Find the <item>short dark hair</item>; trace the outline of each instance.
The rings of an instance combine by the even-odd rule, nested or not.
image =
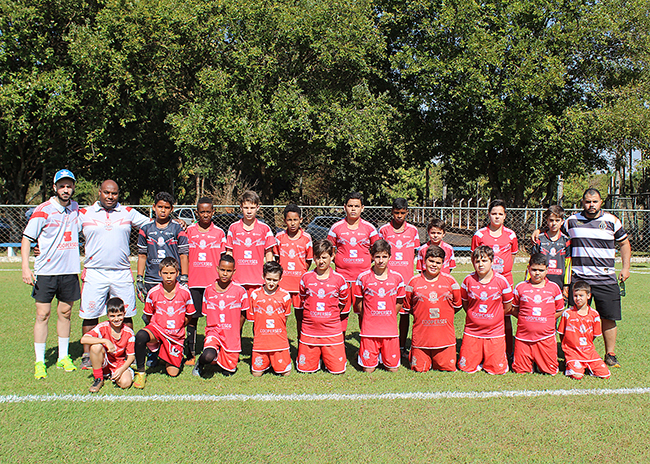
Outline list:
[[[242,194],[239,201],[240,205],[244,205],[242,203],[249,202],[255,205],[260,205],[260,199],[259,195],[255,192],[251,190],[247,190],[242,193]]]
[[[472,252],[471,257],[472,262],[473,262],[480,258],[487,257],[492,261],[494,258],[494,253],[491,247],[484,245],[479,246]]]
[[[213,206],[213,199],[209,197],[205,197],[205,196],[199,199],[197,203],[197,207],[201,204],[208,204],[212,206]]]
[[[599,190],[593,187],[589,187],[591,188],[586,189],[583,194],[582,199],[585,199],[586,195],[592,195],[597,194],[599,198],[603,199],[602,198],[602,196]]]
[[[283,273],[283,269],[282,267],[278,262],[274,261],[269,261],[264,264],[262,268],[263,273],[263,277],[270,273],[279,273],[281,278]]]
[[[565,210],[560,206],[558,205],[552,205],[548,207],[548,208],[545,215],[545,220],[547,221],[551,214],[556,216],[560,218],[560,219],[564,219]]]
[[[395,198],[392,204],[392,210],[396,210],[407,209],[408,211],[408,201],[404,198]]]
[[[572,291],[574,292],[579,291],[584,291],[588,293],[591,293],[591,287],[587,282],[579,280],[574,283],[572,287]]]
[[[174,267],[178,273],[179,271],[180,273],[180,267],[178,261],[173,257],[166,257],[161,260],[161,261],[159,265],[160,272],[161,271],[166,267]]]
[[[387,252],[390,256],[392,252],[392,251],[390,243],[383,239],[378,239],[380,240],[375,241],[370,248],[370,255],[373,256],[378,253],[383,252]]]
[[[108,300],[106,304],[106,309],[107,313],[125,313],[125,307],[124,303],[122,299],[118,297],[113,297]]]
[[[445,250],[440,247],[436,245],[432,245],[427,248],[427,250],[425,254],[424,261],[426,262],[427,259],[431,257],[434,258],[440,258],[444,261],[446,254]]]
[[[235,265],[236,262],[233,256],[229,255],[230,254],[223,253],[220,258],[219,263],[224,262],[229,263]]]
[[[535,253],[530,256],[530,257],[528,265],[530,266],[535,265],[543,265],[547,267],[548,267],[548,261],[547,256],[541,253]]]
[[[503,207],[504,211],[507,209],[506,203],[504,200],[500,199],[496,199],[491,201],[488,207],[488,213],[489,213],[496,207]]]
[[[428,223],[427,228],[427,233],[433,228],[437,228],[443,230],[441,231],[446,232],[446,223],[443,219],[439,218],[434,218]]]
[[[174,200],[173,196],[169,193],[164,191],[160,191],[162,192],[159,192],[155,195],[153,204],[156,205],[159,201],[163,201],[169,203],[172,207],[174,204]]]
[[[302,213],[301,209],[298,205],[294,204],[289,204],[285,206],[283,213],[283,216],[286,220],[288,213],[292,212],[297,213],[299,217],[302,217]]]
[[[347,205],[348,201],[352,199],[356,199],[360,200],[362,207],[364,204],[364,199],[362,193],[358,192],[352,192],[347,195],[347,196],[345,200],[344,205]]]
[[[332,257],[334,249],[332,244],[329,240],[325,239],[314,241],[313,246],[313,254],[314,258],[317,258],[323,254],[328,253]]]

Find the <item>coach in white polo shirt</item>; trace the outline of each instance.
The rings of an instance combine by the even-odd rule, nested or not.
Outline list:
[[[70,372],[76,369],[68,354],[70,330],[70,320],[72,305],[80,296],[78,274],[80,270],[79,243],[78,237],[79,225],[79,209],[77,203],[71,200],[75,187],[76,178],[71,171],[65,169],[57,172],[54,177],[54,187],[55,195],[35,209],[24,231],[21,244],[22,276],[24,283],[34,286],[32,295],[36,303],[36,318],[34,328],[35,368],[35,379],[46,379],[45,353],[49,319],[51,312],[51,303],[55,295],[58,301],[57,309],[58,359],[56,366]],[[37,242],[41,253],[35,259],[34,272],[30,271],[29,262],[31,242]]]
[[[140,227],[151,221],[148,217],[129,207],[125,207],[118,202],[119,192],[118,185],[112,180],[104,180],[99,189],[99,200],[92,205],[80,210],[80,220],[85,240],[85,251],[84,270],[82,275],[83,285],[79,315],[82,319],[82,335],[93,329],[98,323],[100,317],[106,314],[106,301],[112,297],[120,297],[124,302],[126,312],[124,323],[133,328],[133,317],[136,313],[136,304],[133,278],[129,258],[130,253],[129,240],[132,226]],[[84,354],[82,360],[82,369],[90,369],[89,346],[84,344]]]

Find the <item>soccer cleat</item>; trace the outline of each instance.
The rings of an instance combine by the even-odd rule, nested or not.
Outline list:
[[[60,369],[64,369],[65,372],[72,372],[77,370],[77,369],[74,365],[70,357],[71,356],[67,356],[63,358],[58,360],[56,364],[56,367]]]
[[[82,357],[81,365],[81,369],[84,370],[88,370],[92,369],[92,366],[89,355],[85,354]]]
[[[193,366],[195,365],[197,361],[195,357],[193,355],[191,358],[187,358],[185,361],[185,365],[188,366]]]
[[[198,377],[202,377],[203,373],[203,366],[198,362],[197,361],[192,370],[192,373],[193,375]]]
[[[146,373],[142,372],[136,372],[134,378],[133,387],[139,389],[144,389],[146,381]]]
[[[607,353],[604,360],[606,364],[610,367],[615,367],[620,369],[621,365],[617,359],[616,355],[614,354]]]
[[[90,394],[91,393],[97,393],[103,387],[104,383],[104,382],[103,378],[94,378],[94,380],[92,384],[89,389]]]
[[[35,379],[43,379],[47,378],[47,371],[44,362],[35,362],[35,371],[34,375]]]

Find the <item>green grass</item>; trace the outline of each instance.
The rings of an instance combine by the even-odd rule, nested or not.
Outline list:
[[[236,402],[46,402],[0,404],[0,462],[321,462],[583,462],[596,459],[611,462],[650,461],[650,423],[647,419],[650,395],[626,395],[472,399],[396,400],[271,402],[250,401]],[[244,328],[244,350],[237,374],[226,378],[217,374],[208,379],[193,378],[188,368],[175,380],[157,371],[149,375],[145,391],[122,391],[107,383],[99,395],[145,396],[159,394],[300,394],[416,392],[451,392],[582,389],[650,387],[649,344],[647,335],[649,274],[650,266],[635,263],[624,301],[624,319],[619,326],[618,353],[624,368],[615,370],[609,380],[590,378],[575,382],[563,376],[465,374],[460,372],[415,374],[402,367],[395,375],[380,370],[366,375],[355,368],[358,329],[354,315],[351,320],[347,342],[349,365],[345,376],[324,374],[253,377],[249,374],[251,325]],[[91,374],[84,370],[67,374],[50,366],[46,381],[33,380],[33,329],[34,310],[28,287],[21,282],[18,264],[3,264],[0,268],[17,271],[0,271],[3,321],[0,331],[0,395],[86,394]],[[77,365],[81,354],[79,318],[74,314],[71,353]],[[55,320],[51,320],[47,356],[49,366],[56,361]],[[470,268],[463,264],[454,274],[460,280]],[[458,337],[462,332],[463,314],[456,319]],[[291,317],[289,332],[295,335],[295,323]],[[515,275],[523,275],[523,265],[517,265]],[[602,340],[596,344],[602,354]],[[136,329],[143,325],[137,317]]]

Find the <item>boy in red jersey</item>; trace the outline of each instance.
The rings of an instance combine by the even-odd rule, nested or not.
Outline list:
[[[374,372],[380,361],[389,372],[396,372],[400,365],[400,354],[397,321],[397,314],[401,311],[405,293],[404,281],[400,273],[388,269],[391,253],[391,246],[387,241],[380,239],[373,244],[370,249],[373,265],[370,270],[362,272],[357,279],[354,288],[355,301],[354,310],[359,317],[361,338],[358,359],[359,364],[366,373]]]
[[[558,285],[546,278],[548,270],[546,257],[540,253],[536,253],[530,256],[527,272],[529,279],[518,284],[514,290],[513,315],[518,318],[517,331],[515,337],[513,371],[517,373],[533,373],[533,362],[539,371],[547,374],[554,375],[558,372],[557,349],[555,335],[555,322],[563,310],[564,304],[562,293]]]
[[[104,384],[104,376],[108,377],[121,388],[125,389],[130,387],[133,382],[134,374],[130,366],[135,359],[135,336],[133,330],[124,324],[125,314],[125,305],[121,298],[115,297],[108,300],[106,306],[108,320],[98,324],[81,338],[80,343],[90,345],[90,358],[92,365],[94,380],[88,391],[95,393],[99,391]]]
[[[591,308],[588,303],[591,296],[591,286],[583,281],[576,281],[573,286],[573,294],[574,306],[564,311],[561,316],[558,331],[560,335],[565,356],[566,366],[565,374],[574,379],[579,380],[583,377],[587,368],[595,377],[609,378],[611,374],[607,366],[597,353],[593,343],[594,338],[602,335],[601,321],[599,313]]]
[[[391,213],[391,221],[383,226],[379,230],[379,236],[390,244],[393,251],[389,264],[390,269],[401,274],[405,283],[408,283],[413,276],[416,251],[420,246],[418,231],[416,227],[406,222],[408,215],[408,203],[406,199],[402,198],[398,198],[393,201]],[[399,328],[399,343],[402,354],[406,355],[406,340],[408,335],[409,325],[409,315],[404,313],[400,313]]]
[[[406,297],[404,306],[414,317],[411,349],[409,358],[411,369],[417,372],[426,372],[431,369],[445,371],[456,371],[456,342],[454,324],[454,316],[462,307],[460,287],[454,278],[449,274],[441,272],[445,258],[445,252],[442,248],[435,245],[430,245],[424,257],[425,266],[422,273],[413,277],[406,287]]]
[[[374,226],[360,217],[364,207],[362,194],[354,191],[347,196],[344,206],[346,217],[333,225],[328,234],[328,238],[335,248],[335,263],[336,271],[344,277],[349,286],[353,285],[360,273],[370,268],[371,258],[369,251],[371,245],[378,240],[379,236]],[[352,301],[352,294],[350,291],[342,313],[342,330],[344,339],[347,328],[348,318]]]
[[[299,287],[300,281],[311,265],[313,258],[312,240],[310,235],[300,227],[302,220],[301,210],[295,203],[285,206],[284,213],[284,219],[287,229],[278,233],[276,237],[276,244],[275,253],[284,272],[279,286],[290,294],[295,312],[298,338],[300,334],[302,319],[302,312],[295,309],[300,306]]]
[[[229,375],[236,372],[241,350],[241,327],[240,320],[249,308],[249,299],[248,294],[244,287],[233,282],[233,277],[235,270],[235,260],[232,256],[223,254],[219,262],[217,281],[205,289],[203,301],[203,313],[206,317],[206,336],[204,344],[204,349],[192,372],[196,376],[202,377],[205,366],[213,363],[220,367],[224,375]]]
[[[225,252],[225,232],[211,222],[214,212],[213,202],[211,198],[203,197],[198,200],[196,212],[198,217],[198,222],[189,226],[186,231],[189,245],[189,263],[188,284],[196,312],[186,328],[186,365],[190,366],[195,364],[197,322],[202,315],[202,305],[205,288],[213,284],[218,278],[217,269],[221,254]]]
[[[487,245],[493,250],[494,256],[494,261],[492,267],[493,271],[502,275],[506,278],[511,287],[514,285],[512,273],[513,261],[513,257],[518,251],[518,243],[516,234],[510,229],[504,227],[504,223],[506,216],[506,204],[503,200],[495,199],[489,205],[488,210],[490,222],[489,226],[479,229],[474,235],[472,239],[471,246],[472,252],[480,245]],[[506,351],[509,358],[512,359],[514,348],[514,342],[512,332],[512,325],[510,316],[506,316],[504,320],[506,341]]]
[[[335,374],[341,374],[345,372],[346,366],[346,358],[341,319],[341,312],[345,306],[349,291],[347,282],[343,276],[332,270],[331,265],[334,253],[333,245],[327,240],[319,240],[314,243],[314,257],[316,268],[312,271],[305,273],[300,283],[300,307],[303,311],[303,320],[298,350],[297,371],[310,373],[318,371],[321,359],[329,372]]]
[[[254,290],[250,298],[250,306],[247,312],[247,319],[253,323],[253,347],[251,359],[251,367],[252,375],[256,377],[261,376],[270,366],[276,374],[287,375],[291,372],[291,361],[286,326],[286,321],[291,312],[291,298],[288,292],[279,287],[283,272],[282,266],[274,261],[264,263],[263,270],[264,284],[263,288]]]
[[[459,367],[463,372],[473,373],[482,369],[491,374],[505,374],[509,369],[506,354],[504,323],[504,315],[511,313],[512,303],[512,289],[505,277],[493,271],[492,266],[494,255],[490,247],[482,245],[473,250],[471,257],[475,272],[465,278],[461,286],[461,294],[462,304],[467,314],[462,343],[460,351]]]
[[[443,241],[443,239],[446,233],[446,225],[445,221],[439,218],[434,218],[429,223],[427,227],[427,233],[429,238],[428,242],[418,249],[417,270],[424,271],[425,267],[425,258],[426,252],[429,246],[435,245],[441,248],[445,251],[445,258],[441,272],[450,273],[456,266],[454,251],[452,246]]]
[[[179,273],[179,264],[174,258],[166,257],[160,263],[160,275],[162,279],[162,283],[155,286],[148,292],[143,313],[146,325],[137,334],[135,340],[136,373],[134,384],[135,388],[143,389],[146,383],[145,360],[147,349],[153,352],[159,351],[159,358],[167,362],[166,369],[167,374],[172,377],[178,376],[180,372],[185,334],[185,327],[195,312],[189,289],[177,281]]]

